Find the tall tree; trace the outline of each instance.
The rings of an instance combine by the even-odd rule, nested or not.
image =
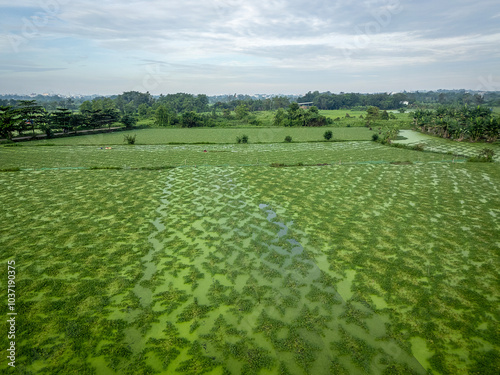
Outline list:
[[[13,132],[17,130],[19,125],[22,120],[19,114],[14,110],[12,106],[0,106],[0,137],[5,137],[10,140],[13,138]]]
[[[39,122],[44,121],[45,115],[45,110],[42,106],[37,104],[36,100],[19,100],[17,106],[17,110],[21,117],[24,122],[24,126],[19,127],[19,132],[20,136],[25,129],[31,128],[33,135],[35,135],[35,128],[40,125]]]
[[[169,126],[173,125],[174,121],[175,121],[176,115],[174,111],[166,105],[159,105],[155,112],[155,124],[158,126]]]
[[[245,104],[241,104],[237,106],[235,110],[236,117],[241,120],[242,119],[249,115],[249,111],[248,106]]]
[[[65,132],[69,131],[71,127],[70,125],[71,116],[71,112],[69,109],[65,108],[57,108],[56,111],[51,114],[51,118],[52,128],[58,129],[62,129]]]

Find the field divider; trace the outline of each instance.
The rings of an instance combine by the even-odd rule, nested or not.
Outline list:
[[[0,172],[52,171],[67,170],[111,170],[144,171],[165,170],[179,168],[227,167],[307,167],[330,166],[374,165],[379,164],[407,165],[449,163],[453,164],[458,163],[466,163],[468,159],[455,159],[453,160],[414,161],[386,161],[382,160],[376,161],[367,161],[349,162],[335,161],[328,163],[315,163],[307,164],[303,163],[289,164],[280,163],[230,164],[200,164],[178,165],[151,167],[144,166],[142,167],[123,167],[105,166],[101,167],[97,166],[87,167],[53,167],[27,168],[13,167],[0,169]]]

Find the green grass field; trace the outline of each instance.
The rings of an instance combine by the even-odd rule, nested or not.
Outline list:
[[[269,128],[250,127],[246,128],[163,128],[143,129],[63,138],[27,142],[22,145],[33,146],[48,144],[53,145],[124,145],[124,135],[136,135],[136,144],[143,145],[179,144],[202,143],[236,143],[236,138],[244,134],[249,137],[249,143],[275,143],[284,142],[285,137],[289,135],[296,142],[316,142],[324,140],[323,135],[328,130],[332,131],[334,140],[370,140],[373,132],[366,128],[332,128],[328,127],[314,128],[287,128],[281,127]]]
[[[407,374],[496,374],[500,366],[499,296],[500,236],[500,170],[497,163],[464,163],[445,153],[421,152],[385,146],[369,141],[195,145],[160,145],[114,146],[108,150],[99,148],[93,136],[82,136],[80,143],[72,146],[0,147],[0,169],[27,169],[0,173],[1,261],[16,260],[17,370],[27,374]],[[139,170],[133,168],[177,166],[167,170]],[[315,166],[271,167],[279,164],[296,165],[301,163]],[[2,347],[9,348],[6,333],[0,339]],[[121,170],[67,169],[116,167]],[[202,137],[203,129],[196,129],[189,136]],[[6,273],[0,284],[7,291]],[[2,304],[2,313],[7,317],[7,304]]]

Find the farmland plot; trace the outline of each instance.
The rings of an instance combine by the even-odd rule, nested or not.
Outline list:
[[[30,169],[57,168],[158,168],[173,166],[198,166],[202,165],[221,166],[232,166],[255,165],[268,166],[272,164],[332,164],[370,162],[432,162],[451,161],[456,158],[452,155],[438,154],[396,149],[373,142],[330,142],[287,144],[283,143],[277,144],[181,145],[158,145],[114,146],[108,149],[104,147],[86,146],[6,147],[0,148],[0,170],[12,168]]]
[[[0,174],[1,188],[2,262],[14,256],[19,267],[20,310],[25,318],[19,325],[19,362],[25,370],[40,373],[167,373],[269,373],[312,374],[345,373],[442,373],[493,372],[498,369],[499,283],[498,274],[500,242],[500,173],[496,165],[431,163],[408,165],[372,164],[282,168],[262,166],[189,167],[162,171],[31,171]],[[237,153],[237,158],[248,159],[248,153]],[[202,164],[196,158],[186,165]],[[28,165],[37,165],[30,156]],[[391,152],[411,152],[382,148]]]
[[[469,157],[477,156],[484,148],[488,148],[493,149],[496,155],[492,158],[496,161],[500,161],[500,146],[499,142],[488,144],[481,142],[476,143],[466,142],[459,142],[428,135],[411,130],[401,130],[400,135],[408,139],[403,140],[398,140],[394,142],[411,145],[415,145],[418,144],[423,145],[425,150],[429,151],[452,154],[459,155],[463,155]]]

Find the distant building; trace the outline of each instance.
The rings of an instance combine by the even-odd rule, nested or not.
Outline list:
[[[299,107],[302,109],[307,109],[313,106],[313,102],[304,102],[302,103],[298,103]]]

